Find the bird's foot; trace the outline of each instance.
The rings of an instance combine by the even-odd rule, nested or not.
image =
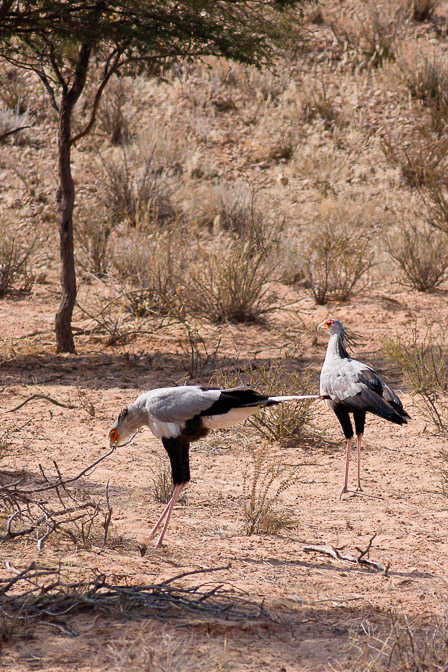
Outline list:
[[[345,484],[341,491],[339,496],[339,500],[343,499],[342,498],[342,495],[346,493],[348,493],[348,489],[346,485]]]
[[[356,492],[360,492],[363,493],[363,489],[359,483],[356,490]]]

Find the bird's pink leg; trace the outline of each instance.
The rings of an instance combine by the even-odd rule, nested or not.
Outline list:
[[[149,534],[149,537],[152,537],[157,531],[164,519],[171,505],[175,490],[179,486],[175,486],[171,497],[165,509],[164,510],[156,523]]]
[[[361,450],[362,438],[363,434],[362,433],[357,435],[357,451],[358,461],[357,465],[358,471],[358,484],[357,491],[362,491],[361,483],[360,478],[360,468]]]
[[[342,494],[348,492],[348,482],[349,466],[349,462],[352,444],[353,439],[352,437],[348,439],[347,438],[346,455],[345,477],[343,489],[341,491],[340,495],[340,499],[342,498]]]
[[[185,486],[185,483],[182,483],[175,486],[171,499],[166,510],[166,519],[161,533],[155,545],[155,548],[159,547],[162,543],[165,534],[167,529],[172,511],[178,497]],[[165,513],[161,515],[165,515]]]

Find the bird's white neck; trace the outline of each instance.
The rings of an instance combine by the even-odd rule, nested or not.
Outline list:
[[[126,420],[126,426],[130,432],[134,432],[144,425],[148,426],[148,415],[144,401],[139,396],[134,402],[128,405],[128,414]]]
[[[327,362],[336,358],[350,358],[345,348],[342,336],[338,332],[330,335],[329,343],[327,348],[325,362]]]

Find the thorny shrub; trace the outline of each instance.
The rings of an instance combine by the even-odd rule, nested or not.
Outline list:
[[[116,236],[111,243],[109,256],[112,275],[122,283],[127,299],[127,309],[134,317],[145,317],[151,314],[167,315],[183,311],[179,300],[180,280],[186,271],[189,254],[182,254],[182,229],[173,230],[147,227],[146,229],[128,233],[128,235]]]
[[[427,224],[414,223],[399,223],[394,233],[386,241],[386,247],[389,254],[401,271],[401,283],[422,292],[430,291],[439,286],[445,278],[448,267],[448,235]]]
[[[198,256],[203,260],[192,268],[184,289],[184,300],[188,308],[193,314],[206,317],[215,323],[234,322],[251,322],[256,321],[275,308],[276,297],[267,284],[273,278],[274,270],[262,252],[254,251],[251,242],[236,241],[222,235],[217,237],[203,248]]]
[[[315,400],[304,400],[296,402],[288,402],[263,409],[255,415],[251,417],[249,421],[261,435],[268,439],[280,442],[283,445],[300,444],[308,432],[310,424],[314,416]],[[275,360],[252,368],[245,377],[248,385],[272,395],[310,394],[315,392],[309,372],[304,374],[288,370],[285,365],[286,360]]]
[[[421,189],[427,187],[437,186],[444,177],[447,168],[448,150],[448,142],[446,136],[436,137],[423,127],[412,128],[410,133],[405,136],[401,134],[390,135],[383,140],[382,149],[385,157],[390,164],[400,169],[401,176],[411,188]]]
[[[303,284],[319,306],[331,300],[347,301],[354,289],[365,277],[368,270],[374,265],[374,252],[371,242],[376,226],[373,222],[367,222],[361,212],[356,211],[352,212],[347,208],[328,202],[328,207],[325,213],[325,204],[315,221],[302,236],[300,265],[303,270]]]
[[[185,358],[183,366],[190,379],[194,379],[203,376],[213,375],[216,367],[219,350],[221,343],[221,334],[213,346],[208,346],[205,340],[196,328],[191,326],[186,320],[183,324],[185,335],[180,341],[180,345]]]

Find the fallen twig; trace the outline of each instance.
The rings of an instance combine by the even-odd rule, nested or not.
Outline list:
[[[381,572],[385,573],[386,569],[380,564],[364,557],[370,552],[373,540],[376,536],[376,531],[369,541],[367,548],[364,550],[357,548],[355,549],[359,551],[360,555],[356,557],[349,555],[342,555],[339,550],[330,545],[310,545],[304,546],[303,550],[306,552],[315,552],[330,556],[337,560],[367,566]],[[389,566],[387,568],[388,571]]]
[[[56,400],[52,398],[47,395],[37,394],[33,394],[16,407],[8,410],[9,413],[17,411],[30,401],[34,399],[43,399],[52,403],[60,407],[71,409],[75,409],[76,406],[65,404]]]

